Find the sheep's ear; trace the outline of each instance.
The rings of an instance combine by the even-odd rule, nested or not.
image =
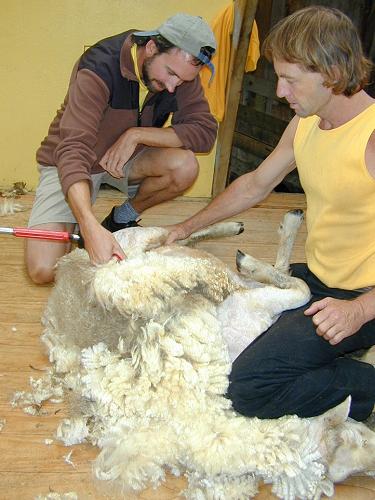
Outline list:
[[[326,423],[329,427],[334,427],[341,424],[347,420],[350,411],[351,401],[351,396],[348,396],[344,401],[335,407],[329,410],[322,415],[322,418]]]

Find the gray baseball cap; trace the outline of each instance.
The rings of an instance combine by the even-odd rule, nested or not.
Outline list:
[[[146,37],[151,36],[161,35],[172,44],[197,58],[211,69],[212,74],[214,74],[214,67],[209,58],[200,50],[204,47],[210,47],[215,51],[217,46],[214,35],[209,25],[199,16],[194,16],[182,13],[179,13],[167,19],[167,20],[155,30],[135,32],[133,34],[137,36],[142,36]]]

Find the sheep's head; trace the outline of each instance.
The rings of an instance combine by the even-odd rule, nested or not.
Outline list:
[[[316,419],[322,425],[321,434],[320,448],[327,465],[327,476],[334,482],[338,482],[342,481],[352,474],[368,474],[375,473],[375,433],[364,424],[347,417],[350,409],[351,398],[349,396],[344,402]]]

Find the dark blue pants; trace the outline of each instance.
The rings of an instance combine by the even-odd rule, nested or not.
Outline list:
[[[236,411],[247,416],[256,416],[260,418],[276,418],[288,414],[296,414],[301,417],[315,416],[320,414],[342,402],[348,395],[352,395],[351,417],[357,420],[364,420],[369,416],[375,403],[375,369],[372,365],[350,358],[347,354],[362,349],[366,349],[375,344],[375,320],[368,322],[356,333],[334,346],[316,334],[312,319],[302,314],[309,304],[300,308],[284,312],[276,323],[245,349],[233,363],[228,394]],[[295,264],[291,266],[293,275],[301,278],[309,285],[312,295],[310,303],[328,296],[340,299],[351,299],[358,296],[360,292],[329,288],[310,272],[305,264]]]

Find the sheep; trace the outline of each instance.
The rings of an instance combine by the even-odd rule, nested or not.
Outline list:
[[[191,240],[164,247],[168,232],[165,228],[130,228],[114,234],[128,257],[123,261],[92,267],[85,251],[78,249],[61,259],[57,269],[56,282],[43,317],[44,330],[42,339],[48,350],[52,367],[48,375],[29,398],[39,401],[69,392],[71,417],[62,421],[56,436],[67,445],[88,441],[101,450],[94,464],[95,476],[116,488],[125,496],[151,486],[157,487],[164,479],[166,468],[176,475],[183,473],[188,477],[187,499],[244,499],[255,495],[260,481],[271,483],[274,494],[287,500],[298,498],[317,499],[323,494],[333,495],[333,483],[353,473],[369,473],[375,470],[375,434],[363,424],[348,419],[351,398],[321,416],[307,419],[289,415],[272,421],[244,417],[234,411],[226,394],[231,364],[241,351],[274,322],[283,310],[301,306],[310,299],[310,291],[303,281],[288,274],[289,260],[294,238],[303,216],[301,210],[287,213],[281,226],[280,246],[274,267],[241,252],[237,253],[237,274],[211,254],[184,245],[213,235],[238,234],[244,227],[239,223],[222,223],[192,236]]]

